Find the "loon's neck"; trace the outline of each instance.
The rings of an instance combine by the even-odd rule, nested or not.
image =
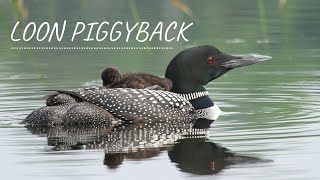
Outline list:
[[[189,93],[183,94],[179,94],[182,96],[191,103],[194,108],[197,109],[202,109],[214,106],[214,105],[213,101],[209,98],[208,93],[208,91],[203,91],[201,92]]]
[[[209,128],[211,123],[219,117],[221,111],[219,107],[210,99],[208,95],[208,91],[204,91],[200,92],[191,93],[183,94],[179,94],[183,97],[190,102],[195,109],[196,109],[198,117],[197,116],[198,120],[195,123],[193,127],[196,128]]]
[[[203,109],[214,106],[214,102],[210,99],[208,95],[205,96],[201,97],[200,97],[189,101],[195,109]]]
[[[171,91],[180,94],[187,94],[191,93],[202,92],[207,91],[204,86],[194,80],[190,79],[191,80],[178,80],[171,78],[173,79],[168,78],[172,81],[172,87]]]

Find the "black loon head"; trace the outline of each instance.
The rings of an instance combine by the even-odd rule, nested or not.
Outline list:
[[[181,93],[183,94],[190,93],[205,91],[204,86],[211,81],[219,77],[227,72],[232,69],[239,67],[246,66],[259,62],[270,59],[272,57],[254,54],[248,54],[230,55],[222,52],[214,46],[205,45],[187,49],[181,52],[175,56],[169,64],[166,70],[165,77],[169,79],[173,82],[172,92]]]

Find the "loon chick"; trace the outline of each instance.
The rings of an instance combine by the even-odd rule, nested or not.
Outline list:
[[[172,82],[166,78],[161,78],[157,76],[151,74],[145,73],[127,73],[121,74],[118,69],[113,67],[109,67],[104,69],[101,74],[101,78],[103,82],[103,88],[127,88],[142,89],[147,88],[145,89],[161,90],[170,91],[172,86]],[[77,101],[71,96],[66,94],[62,94],[57,92],[53,92],[45,96],[47,106],[52,106],[61,105],[69,103],[76,103]]]
[[[181,52],[172,59],[166,70],[165,77],[172,81],[172,87],[171,92],[156,90],[120,88],[111,89],[99,88],[89,88],[68,91],[64,90],[57,90],[59,94],[67,95],[75,99],[77,103],[71,102],[71,104],[86,103],[92,104],[83,110],[84,111],[90,110],[97,111],[95,108],[102,108],[117,119],[134,120],[175,121],[191,121],[194,117],[199,118],[204,120],[208,120],[208,124],[217,119],[220,113],[219,107],[215,105],[209,97],[207,92],[204,86],[211,81],[219,77],[225,73],[235,68],[249,65],[269,59],[272,57],[253,54],[245,55],[230,55],[222,52],[213,46],[206,45],[187,49]],[[26,123],[31,122],[35,118],[39,120],[45,119],[47,117],[41,117],[41,113],[37,113],[39,109],[34,111],[32,118],[26,118]],[[77,118],[82,111],[80,107],[68,118]],[[56,105],[58,109],[62,106],[67,106],[68,103]],[[90,119],[99,119],[96,114]],[[50,108],[55,106],[50,105],[43,108]],[[196,116],[194,114],[194,109],[196,109]],[[64,117],[67,115],[63,114],[60,116]],[[62,107],[67,109],[70,107]]]
[[[103,82],[103,86],[107,88],[126,88],[143,89],[148,87],[152,87],[154,86],[158,88],[166,91],[170,91],[172,86],[172,82],[169,79],[165,78],[161,78],[157,76],[151,74],[139,72],[137,73],[120,73],[119,70],[113,67],[109,67],[105,69],[104,69],[101,74],[101,78]]]

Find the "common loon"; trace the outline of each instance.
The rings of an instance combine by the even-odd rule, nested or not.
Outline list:
[[[38,109],[34,111],[23,121],[28,124],[38,125],[69,124],[84,124],[88,125],[97,124],[107,124],[111,126],[119,124],[119,119],[133,121],[185,121],[194,122],[191,120],[198,119],[209,120],[209,123],[218,118],[220,113],[219,107],[212,102],[204,86],[209,82],[219,77],[230,70],[238,67],[247,66],[252,64],[270,59],[272,57],[254,54],[238,55],[230,55],[222,52],[215,47],[209,45],[205,45],[187,49],[176,55],[171,61],[166,69],[165,78],[172,80],[171,92],[158,90],[142,89],[120,88],[108,89],[99,87],[97,88],[86,88],[75,90],[58,90],[47,98],[54,101],[47,101],[47,106]],[[59,99],[62,94],[64,96],[63,100]]]
[[[103,81],[103,85],[107,88],[129,88],[140,89],[149,88],[154,86],[154,89],[161,89],[166,91],[170,91],[172,87],[172,81],[166,78],[162,78],[151,74],[141,72],[133,73],[120,73],[119,70],[113,67],[109,67],[105,69],[104,69],[101,74],[101,80]]]

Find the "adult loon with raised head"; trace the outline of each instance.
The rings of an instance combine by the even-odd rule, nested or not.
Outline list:
[[[28,124],[39,125],[66,124],[103,124],[114,125],[119,123],[118,119],[134,121],[144,121],[148,120],[159,121],[191,121],[196,118],[199,119],[216,120],[220,114],[220,110],[210,99],[204,86],[209,82],[219,77],[230,70],[239,67],[246,66],[269,59],[272,57],[253,54],[241,55],[230,55],[222,52],[213,46],[206,45],[187,49],[181,52],[173,58],[166,69],[165,78],[172,80],[171,92],[158,90],[142,89],[120,88],[111,89],[105,88],[84,88],[76,90],[57,90],[57,93],[48,96],[52,101],[44,107],[38,109],[34,111],[23,121]],[[63,96],[62,100],[59,96]]]

